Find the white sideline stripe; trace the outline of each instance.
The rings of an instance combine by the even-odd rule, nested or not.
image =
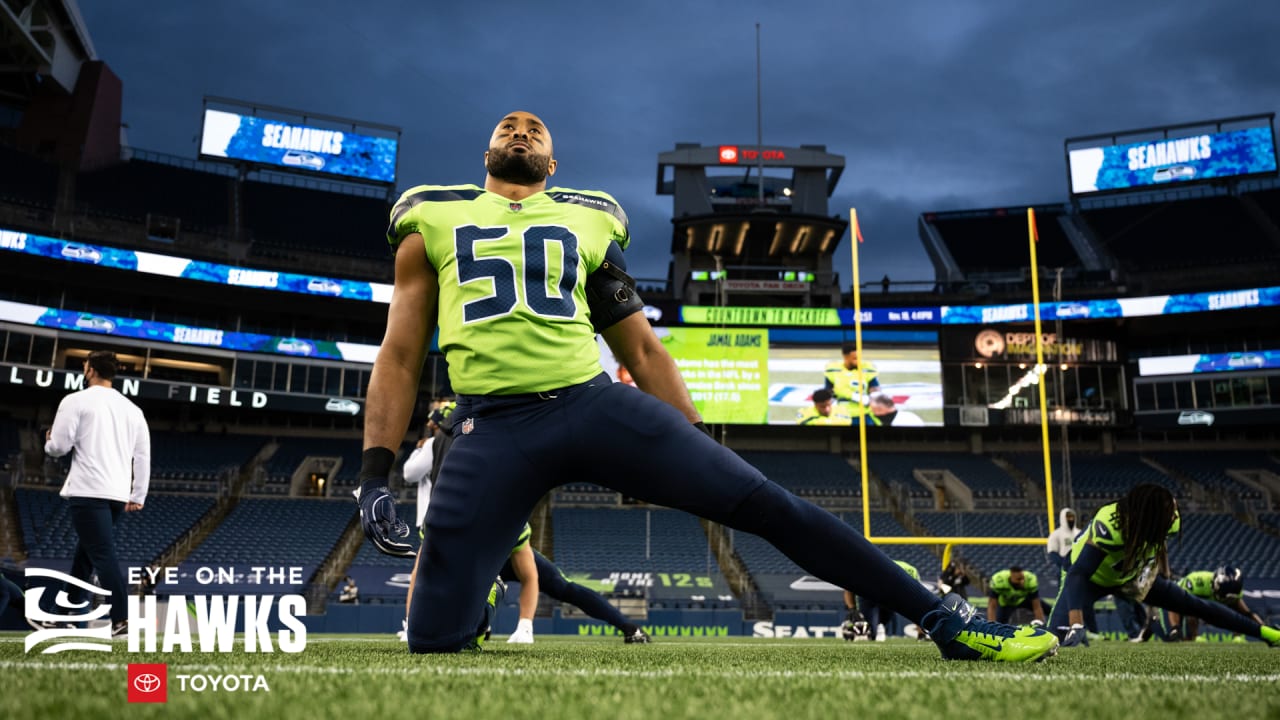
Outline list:
[[[359,674],[456,677],[470,676],[523,677],[561,677],[643,679],[663,679],[693,677],[708,679],[794,679],[817,678],[842,680],[853,679],[934,679],[962,677],[967,680],[1003,680],[1021,683],[1034,681],[1075,683],[1102,680],[1216,684],[1233,683],[1280,683],[1280,674],[1259,675],[1237,674],[1220,675],[1109,673],[1095,675],[1079,673],[1032,675],[1010,672],[872,671],[708,671],[687,668],[653,671],[633,671],[617,669],[537,669],[482,667],[449,667],[381,668],[364,666],[351,668],[326,666],[288,665],[249,667],[174,664],[172,672],[189,671],[223,674],[256,674],[277,673],[311,675]],[[0,669],[74,671],[122,671],[128,666],[120,663],[44,663],[24,661],[0,661]]]

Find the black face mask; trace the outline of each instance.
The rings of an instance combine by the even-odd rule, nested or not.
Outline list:
[[[1075,518],[1069,518],[1067,521],[1068,528],[1074,530],[1076,525],[1076,521]]]
[[[882,426],[888,426],[892,424],[899,411],[895,410],[891,412],[883,415],[876,416]]]

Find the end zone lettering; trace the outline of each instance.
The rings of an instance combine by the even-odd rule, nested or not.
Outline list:
[[[805,626],[775,625],[769,621],[759,621],[752,626],[753,637],[786,638],[810,638],[839,637],[840,630],[839,626]]]

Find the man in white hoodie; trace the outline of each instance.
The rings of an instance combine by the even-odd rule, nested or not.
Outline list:
[[[111,386],[119,365],[115,353],[108,351],[93,351],[84,361],[85,389],[67,396],[60,402],[53,425],[46,435],[45,451],[49,456],[60,457],[75,449],[71,467],[60,494],[69,500],[69,513],[78,541],[71,569],[71,576],[88,582],[95,570],[102,587],[111,593],[112,637],[118,637],[127,634],[127,585],[119,566],[113,540],[113,527],[121,512],[131,512],[143,509],[150,478],[150,444],[149,431],[142,411]],[[68,595],[73,602],[83,602],[84,590],[69,588]]]
[[[1047,553],[1049,562],[1061,570],[1060,582],[1064,579],[1070,564],[1071,549],[1075,539],[1083,530],[1078,526],[1075,512],[1071,508],[1063,507],[1060,512],[1058,527],[1049,536],[1047,546]]]

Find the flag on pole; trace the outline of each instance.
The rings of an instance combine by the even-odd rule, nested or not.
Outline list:
[[[1033,208],[1028,208],[1028,218],[1032,240],[1037,243],[1039,239],[1037,226],[1035,218],[1035,212]]]
[[[860,225],[857,220],[856,209],[851,212],[851,221],[853,228],[853,234],[858,243],[864,243],[864,239],[860,229]]]

